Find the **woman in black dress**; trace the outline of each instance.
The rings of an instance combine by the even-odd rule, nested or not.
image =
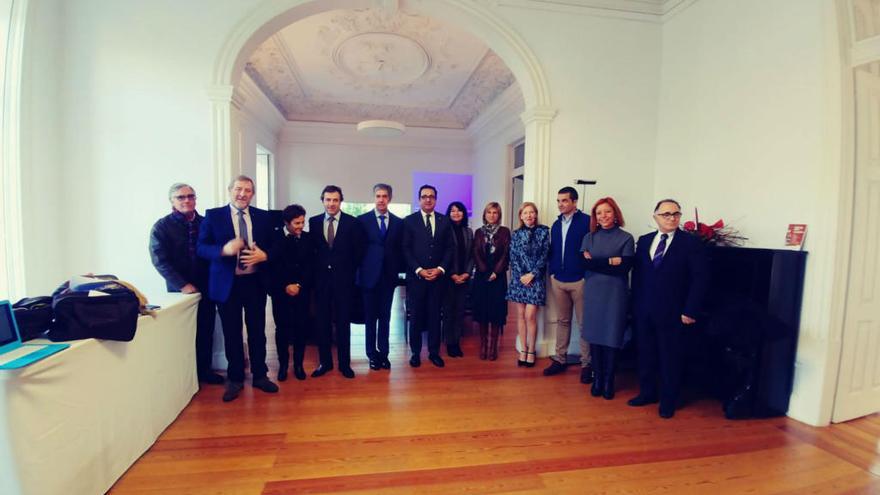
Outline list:
[[[473,254],[476,270],[473,281],[472,296],[474,320],[479,323],[481,340],[480,359],[496,360],[498,353],[498,340],[507,318],[507,302],[505,298],[507,290],[507,272],[509,261],[509,248],[511,236],[509,229],[501,225],[501,208],[497,202],[489,202],[483,210],[483,226],[474,233]]]
[[[447,353],[450,357],[464,357],[460,345],[460,341],[464,328],[464,318],[465,302],[473,264],[471,249],[473,241],[473,232],[468,225],[468,212],[464,204],[458,201],[453,201],[447,208],[446,215],[451,221],[453,228],[453,237],[454,245],[453,260],[449,275],[450,283],[448,284],[444,303],[443,332],[446,341]]]
[[[313,247],[308,232],[303,231],[305,223],[305,210],[301,205],[294,204],[286,207],[281,214],[288,232],[287,236],[279,241],[273,248],[272,290],[283,296],[276,299],[284,305],[278,313],[282,320],[276,322],[276,334],[275,339],[279,362],[278,381],[286,381],[289,356],[288,347],[293,344],[293,368],[295,377],[299,380],[306,380],[306,374],[303,365],[306,337],[308,332],[307,323],[309,316],[309,294],[313,280],[311,263],[313,259]]]

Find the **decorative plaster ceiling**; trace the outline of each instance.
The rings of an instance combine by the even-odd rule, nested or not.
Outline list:
[[[335,10],[309,17],[284,28],[266,41],[251,55],[245,70],[287,120],[352,123],[368,119],[395,120],[418,127],[464,128],[503,91],[516,81],[502,60],[481,41],[468,33],[430,18],[398,11],[393,14],[381,9]]]

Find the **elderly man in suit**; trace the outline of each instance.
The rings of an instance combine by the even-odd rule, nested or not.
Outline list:
[[[168,291],[190,294],[208,290],[208,263],[197,256],[196,251],[199,228],[204,218],[196,211],[196,193],[192,187],[183,183],[174,183],[169,190],[169,199],[172,209],[171,213],[159,219],[151,230],[149,247],[152,263],[165,280]],[[201,297],[197,311],[196,338],[195,342],[197,373],[200,382],[219,385],[224,383],[224,378],[211,370],[216,304],[204,292]]]
[[[699,238],[679,229],[681,205],[673,199],[663,199],[655,205],[654,218],[659,230],[640,237],[637,244],[632,281],[639,366],[640,393],[627,404],[637,407],[659,402],[659,415],[663,418],[673,418],[678,400],[683,363],[684,328],[696,322],[708,282],[708,262],[704,247]],[[659,394],[657,385],[658,375],[660,383]]]
[[[411,367],[419,367],[421,363],[422,331],[427,328],[429,359],[437,368],[446,365],[440,355],[441,333],[441,306],[447,281],[446,275],[452,263],[454,244],[451,224],[448,218],[435,212],[437,193],[436,187],[429,185],[422,185],[419,190],[419,198],[420,210],[404,218],[403,239],[403,253],[407,268],[407,297],[411,312],[410,333],[410,343],[412,354],[410,361]]]
[[[357,275],[357,284],[362,289],[365,321],[365,348],[371,370],[390,369],[389,352],[389,339],[391,308],[401,266],[402,220],[387,209],[393,194],[391,185],[379,183],[374,186],[375,207],[372,211],[359,215],[358,220],[362,226],[366,240],[366,250]]]
[[[355,276],[363,254],[364,238],[362,227],[356,218],[340,210],[343,197],[342,189],[334,185],[328,185],[322,190],[321,199],[326,212],[309,218],[309,231],[315,247],[315,271],[314,282],[320,363],[310,376],[320,377],[333,369],[332,345],[333,326],[336,330],[337,355],[339,371],[345,378],[354,378],[355,374],[350,365],[350,328],[356,291]]]
[[[227,402],[237,399],[243,387],[244,375],[244,348],[242,336],[242,311],[247,324],[248,346],[253,387],[268,393],[277,393],[278,387],[267,378],[265,323],[265,310],[268,284],[265,273],[259,269],[269,256],[259,246],[270,246],[278,235],[277,227],[273,224],[267,211],[250,206],[255,190],[253,180],[243,175],[235,178],[229,185],[230,201],[228,205],[207,210],[205,218],[200,227],[197,251],[199,256],[210,261],[208,290],[210,298],[217,302],[223,328],[226,356],[228,361],[226,390],[222,401]]]

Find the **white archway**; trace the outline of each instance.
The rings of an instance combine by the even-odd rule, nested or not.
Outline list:
[[[525,170],[524,199],[534,201],[542,208],[549,206],[549,192],[548,185],[550,150],[550,125],[556,113],[551,101],[547,81],[538,59],[518,34],[492,11],[470,0],[285,0],[265,0],[238,23],[223,45],[216,59],[213,80],[207,92],[212,104],[213,159],[215,170],[215,193],[217,198],[224,198],[226,184],[239,168],[233,161],[232,105],[236,105],[235,90],[249,56],[266,39],[289,24],[318,13],[334,9],[399,8],[402,2],[407,11],[436,18],[467,30],[484,41],[507,65],[516,78],[523,94],[526,109],[522,116],[525,129]]]

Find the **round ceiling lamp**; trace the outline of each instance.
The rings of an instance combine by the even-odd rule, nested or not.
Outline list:
[[[357,123],[357,131],[361,134],[368,136],[379,137],[391,137],[403,135],[406,129],[404,124],[399,122],[386,120],[368,120]]]

